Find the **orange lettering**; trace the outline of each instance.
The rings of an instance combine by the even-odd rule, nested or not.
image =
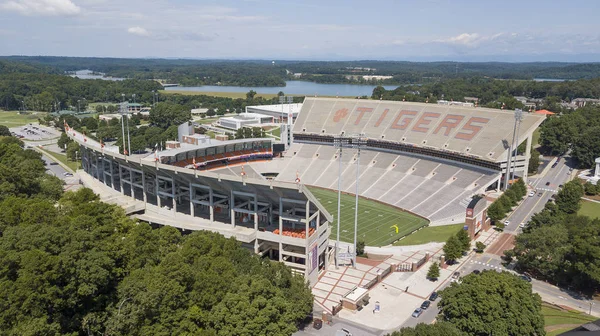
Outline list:
[[[380,127],[379,126],[385,118],[387,114],[389,111],[389,109],[385,109],[383,112],[383,113],[377,121],[374,126],[376,127]]]
[[[366,112],[372,112],[373,110],[373,108],[362,107],[358,107],[357,109],[360,113],[357,118],[354,124],[358,126],[362,118]]]
[[[452,129],[457,127],[462,121],[465,117],[461,115],[454,115],[448,114],[444,119],[438,126],[433,133],[433,134],[437,134],[442,128],[445,128],[444,135],[448,137],[452,130]]]
[[[391,128],[394,129],[398,129],[403,130],[407,128],[410,124],[412,122],[413,118],[406,118],[402,120],[402,124],[399,125],[398,123],[403,116],[414,116],[418,113],[415,111],[403,110],[399,112],[399,113],[393,122]]]
[[[465,130],[472,131],[468,133],[462,132],[457,133],[455,137],[457,139],[466,140],[468,141],[473,139],[479,132],[483,127],[481,126],[476,126],[471,124],[474,123],[479,123],[486,124],[491,120],[486,118],[472,117],[467,122],[462,128],[462,130]]]
[[[432,120],[425,119],[427,118],[438,118],[440,115],[440,113],[426,112],[422,114],[422,115],[416,123],[412,129],[412,131],[415,131],[425,133],[430,129],[423,127],[422,127],[430,124]]]

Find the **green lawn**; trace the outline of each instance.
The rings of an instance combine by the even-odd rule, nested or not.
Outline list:
[[[445,242],[448,238],[456,233],[464,227],[464,223],[456,224],[440,226],[430,227],[426,227],[394,243],[395,246],[418,245],[433,242]]]
[[[580,325],[596,320],[595,317],[587,314],[576,311],[567,311],[561,310],[545,304],[543,304],[542,309],[542,314],[544,317],[545,323],[545,327],[548,327],[567,324]],[[575,327],[564,327],[550,332],[546,335],[557,335],[561,333],[574,328]]]
[[[47,153],[55,158],[62,163],[66,165],[74,171],[77,170],[78,166],[78,162],[71,161],[67,158],[66,154],[52,152],[47,150],[42,149],[43,152]]]
[[[275,127],[277,128],[273,128],[269,133],[270,133],[275,136],[278,137],[282,136],[281,135],[281,128],[279,127]]]
[[[383,246],[388,245],[419,228],[427,225],[428,221],[424,219],[388,205],[362,198],[359,198],[359,205],[358,228],[357,240],[364,240],[365,244],[369,246]],[[342,194],[341,203],[341,213],[340,240],[347,242],[352,242],[354,235],[354,211],[355,197],[352,195]],[[331,238],[336,239],[337,223],[337,191],[328,190],[312,187],[308,188],[334,218],[331,224]],[[398,234],[391,225],[397,225],[399,229]]]
[[[588,216],[591,218],[600,218],[600,203],[582,200],[581,203],[581,207],[579,211],[578,210],[578,215]]]
[[[209,124],[214,122],[218,120],[218,118],[202,118],[204,119],[199,119],[193,120],[199,124]]]
[[[535,148],[536,145],[538,145],[540,136],[540,128],[538,128],[533,132],[532,139],[532,144]]]
[[[38,122],[38,118],[43,118],[46,114],[46,112],[33,112],[23,115],[20,114],[16,111],[0,111],[0,125],[4,125],[8,127],[15,127],[25,125],[31,123]]]

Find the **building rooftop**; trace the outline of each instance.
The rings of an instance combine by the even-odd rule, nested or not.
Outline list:
[[[294,115],[298,114],[302,108],[303,103],[296,103],[294,104],[283,104],[267,105],[251,106],[247,106],[247,110],[249,108],[277,113],[284,115],[290,114],[290,112]]]

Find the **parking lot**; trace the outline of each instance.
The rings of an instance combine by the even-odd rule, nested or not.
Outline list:
[[[10,128],[12,135],[24,140],[38,141],[45,140],[53,139],[59,137],[60,135],[57,131],[47,127],[36,124],[30,124],[23,126]]]

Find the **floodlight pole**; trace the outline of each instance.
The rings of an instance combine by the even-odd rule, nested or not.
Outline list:
[[[341,206],[341,186],[342,164],[342,155],[343,147],[348,144],[348,139],[341,136],[334,138],[334,146],[339,149],[339,153],[338,160],[339,164],[338,175],[338,191],[337,214],[337,227],[336,231],[337,231],[335,247],[335,261],[336,269],[340,268],[339,267],[339,252],[340,230]]]
[[[512,161],[512,151],[515,141],[516,130],[517,124],[517,120],[515,116],[515,121],[513,129],[513,134],[512,141],[509,145],[507,159],[505,178],[505,183],[504,190],[507,190],[509,186],[510,177]]]
[[[512,168],[511,175],[510,179],[513,180],[514,178],[515,173],[516,169],[516,162],[518,153],[519,139],[519,131],[521,122],[523,118],[523,111],[520,109],[515,109],[515,115],[514,113],[516,127],[516,131],[514,137],[516,137],[516,143],[514,144],[515,148],[515,153],[513,157],[513,163]]]
[[[357,148],[357,158],[356,177],[355,208],[355,212],[354,235],[354,242],[353,263],[353,267],[356,268],[357,248],[357,240],[358,218],[358,211],[359,189],[360,163],[360,153],[361,149],[366,145],[366,139],[365,134],[361,133],[352,137],[352,147]]]
[[[125,155],[126,150],[125,137],[124,127],[125,129],[124,122],[124,117],[123,108],[125,104],[124,105],[124,100],[125,94],[121,94],[122,98],[122,101],[120,109],[121,117],[122,130],[123,148],[123,152]]]

